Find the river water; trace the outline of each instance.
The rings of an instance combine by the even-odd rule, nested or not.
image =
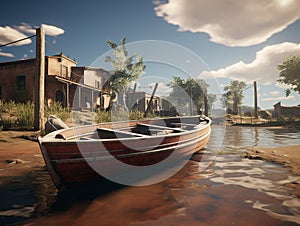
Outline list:
[[[43,216],[24,223],[30,225],[161,225],[300,225],[300,199],[291,195],[291,191],[283,184],[299,181],[299,177],[290,175],[288,170],[280,165],[259,160],[244,159],[239,156],[249,147],[275,147],[300,145],[300,130],[276,128],[226,127],[215,125],[212,129],[212,135],[208,145],[202,154],[197,154],[174,176],[160,183],[141,187],[127,187],[109,183],[96,192],[85,189],[71,193],[61,193],[55,196],[52,206],[48,213]]]

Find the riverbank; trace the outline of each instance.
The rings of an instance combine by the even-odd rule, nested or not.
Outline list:
[[[242,223],[251,221],[253,226],[264,220],[269,220],[272,225],[276,221],[262,212],[251,207],[250,202],[257,202],[261,194],[252,189],[248,189],[242,186],[213,184],[199,171],[197,161],[190,161],[178,175],[162,183],[144,187],[129,187],[115,190],[107,194],[97,194],[80,199],[76,196],[58,194],[51,180],[45,165],[37,142],[33,142],[29,139],[35,136],[35,132],[11,131],[1,131],[0,136],[0,195],[1,199],[0,208],[0,225],[6,225],[15,223],[33,225],[63,225],[70,222],[80,224],[77,222],[95,224],[97,220],[108,224],[112,221],[118,222],[114,225],[124,225],[124,220],[128,226],[133,222],[139,222],[167,217],[170,221],[175,222],[179,218],[185,222],[189,220],[193,223],[198,222],[208,222],[212,225],[218,225],[226,219],[229,221],[233,219]],[[247,150],[248,154],[253,153],[252,158],[263,159],[265,153],[265,160],[272,161],[283,164],[291,169],[291,174],[300,176],[299,172],[300,166],[299,146],[278,148],[252,148]],[[236,135],[242,133],[235,133],[230,126],[225,140],[235,146],[243,146],[242,143],[233,143],[249,139],[248,135],[245,139]],[[247,170],[252,171],[251,167],[245,167],[237,155],[238,160],[224,180],[231,174],[239,175]],[[300,197],[300,190],[299,183],[284,182],[289,189],[288,194],[294,194]],[[279,205],[276,200],[262,194],[261,203],[271,203],[276,202],[275,206]],[[215,164],[225,165],[219,171],[224,172],[232,163],[221,162]],[[245,211],[242,218],[235,219],[237,209]],[[206,213],[208,207],[215,207],[199,220],[199,208],[201,213]],[[268,138],[264,129],[263,134],[257,133],[258,137]],[[214,214],[222,218],[214,218],[213,224],[211,218]],[[270,172],[270,180],[277,175]],[[219,137],[217,128],[213,136]],[[276,161],[266,156],[277,157]],[[250,216],[255,213],[255,218]],[[250,134],[247,128],[246,134]],[[86,191],[81,192],[86,195]],[[240,170],[236,168],[241,166]]]
[[[42,215],[48,212],[49,208],[55,200],[56,194],[56,190],[52,182],[47,170],[37,142],[30,140],[37,135],[33,132],[23,131],[0,131],[0,184],[1,190],[0,195],[1,199],[0,208],[0,224],[3,225],[11,224]]]
[[[248,148],[243,157],[251,159],[258,159],[262,160],[269,161],[283,165],[285,167],[289,168],[290,171],[292,175],[300,176],[300,145],[296,145],[298,146],[279,147],[273,148]],[[285,185],[293,190],[293,192],[292,193],[298,197],[300,197],[300,177],[299,180],[292,183],[289,183]]]

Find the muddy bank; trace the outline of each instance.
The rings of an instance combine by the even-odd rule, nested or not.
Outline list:
[[[295,175],[300,176],[300,145],[296,145],[298,146],[279,147],[273,148],[248,148],[243,157],[251,159],[259,159],[274,162],[282,165],[290,169],[291,174]],[[298,196],[299,198],[300,196],[300,178],[299,181],[291,184],[289,184],[285,185],[289,187],[293,190],[293,194]]]
[[[0,223],[4,225],[13,223],[46,213],[54,200],[56,194],[56,190],[53,185],[47,170],[37,142],[29,140],[36,135],[32,132],[10,131],[0,131],[0,195],[1,199],[0,208]]]

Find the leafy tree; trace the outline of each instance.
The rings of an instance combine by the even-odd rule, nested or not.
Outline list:
[[[170,94],[169,99],[171,99],[173,103],[176,103],[179,108],[187,110],[190,105],[191,99],[197,110],[203,110],[205,103],[206,98],[210,100],[207,101],[215,102],[216,98],[214,99],[212,95],[210,99],[209,98],[207,92],[207,90],[209,86],[204,80],[198,79],[189,78],[185,80],[178,77],[174,76],[172,81],[170,82],[169,86],[173,89],[171,93]]]
[[[187,107],[188,102],[185,90],[184,89],[185,83],[184,79],[182,79],[179,77],[173,76],[173,80],[167,85],[172,88],[172,92],[170,94],[168,99],[170,99],[172,103],[179,107]]]
[[[208,93],[207,96],[209,110],[211,110],[212,107],[214,102],[218,99],[217,98],[216,94]]]
[[[143,59],[140,55],[135,54],[129,57],[125,46],[126,44],[126,38],[123,38],[120,43],[120,45],[118,45],[114,42],[110,40],[107,42],[113,50],[113,57],[109,56],[105,57],[105,61],[111,64],[114,70],[111,72],[111,76],[108,81],[106,85],[111,90],[112,94],[115,93],[119,94],[118,103],[127,109],[125,99],[125,94],[124,89],[132,82],[140,78],[144,71],[146,66],[143,63]]]
[[[281,71],[280,72],[279,77],[281,78],[276,81],[292,86],[288,89],[286,91],[286,96],[289,96],[291,92],[292,89],[300,94],[300,55],[296,56],[293,56],[288,58],[281,64],[277,65],[277,70]]]
[[[238,114],[238,107],[242,102],[243,97],[244,99],[243,90],[246,86],[246,83],[235,80],[236,81],[231,81],[230,85],[225,86],[223,90],[227,92],[224,94],[223,95],[226,108],[232,110],[233,115],[234,114]]]

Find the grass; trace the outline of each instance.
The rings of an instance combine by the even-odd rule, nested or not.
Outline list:
[[[0,130],[33,130],[34,126],[34,105],[32,102],[22,103],[16,103],[12,101],[5,103],[0,101]],[[54,105],[49,107],[45,107],[45,116],[48,117],[51,113],[62,119],[63,121],[68,119],[70,116],[70,111],[67,109],[62,107],[60,103],[55,103]]]
[[[5,103],[0,100],[0,130],[33,130],[34,126],[34,105],[32,102],[22,103],[17,103],[10,101]],[[85,121],[84,116],[92,114],[95,116],[95,122],[97,123],[115,121],[138,120],[144,118],[142,113],[138,111],[126,112],[122,111],[108,112],[103,112],[101,111],[84,113],[80,112],[72,112],[68,109],[63,107],[60,103],[56,102],[51,106],[45,106],[45,115],[46,119],[49,115],[54,115],[61,119],[61,120],[65,122],[71,120],[76,123],[80,123],[83,121]],[[148,118],[156,117],[155,115],[148,114]]]

